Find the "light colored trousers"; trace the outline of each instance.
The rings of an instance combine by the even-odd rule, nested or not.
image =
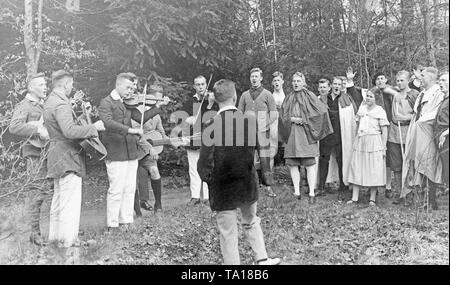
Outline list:
[[[49,235],[49,241],[59,241],[63,247],[70,247],[77,241],[79,228],[81,207],[81,202],[82,178],[73,173],[70,173],[62,178],[54,179],[54,192],[51,204],[50,214]]]
[[[119,223],[124,224],[133,223],[134,205],[134,200],[136,188],[136,181],[138,164],[138,160],[131,160],[127,161],[105,161],[109,183],[109,188],[107,194],[107,227],[118,227]]]
[[[209,192],[207,184],[208,183],[202,182],[197,170],[197,165],[199,158],[200,154],[200,150],[187,150],[189,168],[190,184],[191,198],[201,199],[200,198],[201,189],[203,188],[203,199],[209,199]]]
[[[233,210],[219,211],[216,216],[220,237],[220,242],[221,250],[224,261],[224,265],[239,265],[240,261],[238,245],[238,234],[237,213],[237,209]],[[267,258],[267,254],[262,231],[260,224],[260,218],[256,216],[257,206],[257,202],[240,208],[242,216],[242,225],[244,229],[244,234],[254,252],[256,261]]]

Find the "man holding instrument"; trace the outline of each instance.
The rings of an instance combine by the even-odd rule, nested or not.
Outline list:
[[[206,112],[210,111],[217,112],[218,110],[218,105],[214,101],[214,96],[208,92],[208,87],[205,76],[199,75],[194,80],[194,88],[196,92],[193,96],[189,96],[183,105],[182,110],[186,112],[190,115],[185,121],[189,126],[190,131],[189,135],[193,137],[188,146],[186,146],[189,168],[191,198],[189,205],[194,205],[199,204],[202,190],[203,188],[203,198],[206,203],[209,199],[208,185],[200,179],[197,169],[197,163],[200,155],[201,137],[201,131],[203,128],[203,123],[202,119]]]
[[[102,99],[98,108],[100,119],[104,122],[106,130],[102,138],[102,141],[106,148],[108,153],[105,162],[107,170],[109,182],[109,188],[107,194],[107,225],[109,229],[114,228],[118,228],[120,224],[125,225],[133,223],[133,219],[134,199],[136,187],[136,179],[139,155],[137,145],[138,138],[144,134],[142,128],[133,128],[131,124],[131,119],[141,122],[145,122],[156,115],[160,112],[160,106],[168,104],[168,100],[160,101],[156,103],[154,108],[150,109],[143,114],[135,107],[127,107],[124,103],[124,99],[132,95],[135,75],[128,73],[122,73],[117,76],[115,89],[109,95]]]
[[[47,165],[48,169],[47,178],[54,178],[54,192],[50,212],[49,241],[56,241],[63,247],[69,247],[78,245],[78,235],[81,206],[82,177],[86,176],[85,163],[82,148],[79,144],[80,139],[98,137],[98,131],[104,131],[104,124],[100,121],[83,126],[78,125],[75,120],[69,97],[73,88],[73,77],[69,72],[62,70],[52,73],[52,79],[53,89],[45,103],[43,113],[44,122],[49,134],[50,140]]]
[[[151,186],[154,194],[155,202],[153,209],[155,214],[157,213],[161,213],[162,209],[161,197],[162,189],[161,177],[157,166],[158,154],[155,148],[145,140],[144,136],[152,132],[159,132],[163,139],[167,138],[163,127],[160,115],[156,115],[143,124],[143,129],[144,135],[138,142],[138,144],[146,154],[143,158],[139,160],[138,177],[138,187],[135,197],[138,200],[141,207],[147,210],[151,210],[151,207],[149,203],[149,190],[148,177],[150,177]],[[150,85],[148,94],[159,98],[163,98],[163,88],[159,85]],[[140,128],[140,123],[133,120],[132,123],[133,128]],[[139,106],[140,111],[143,112],[145,106]],[[153,106],[146,106],[145,110],[149,109]]]
[[[37,124],[42,118],[43,106],[43,102],[46,97],[47,91],[46,81],[43,73],[30,76],[27,86],[28,91],[24,99],[15,107],[9,128],[10,133],[16,135],[29,139],[21,148],[22,154],[26,161],[27,175],[30,183],[28,188],[30,192],[31,201],[29,209],[29,213],[31,221],[31,230],[30,241],[37,245],[42,245],[44,242],[40,232],[40,217],[41,207],[45,198],[48,194],[49,186],[45,178],[47,170],[46,153],[46,148],[32,143],[32,139],[41,139],[46,141],[50,138],[47,131],[43,124]]]

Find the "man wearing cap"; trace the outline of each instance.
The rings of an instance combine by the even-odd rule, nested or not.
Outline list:
[[[47,170],[46,154],[47,148],[41,144],[33,144],[29,142],[34,139],[39,139],[43,140],[42,142],[48,141],[49,137],[47,130],[43,125],[42,116],[44,99],[46,98],[47,90],[46,82],[43,72],[30,76],[27,86],[28,90],[24,99],[15,107],[9,128],[10,133],[28,139],[22,146],[22,156],[26,159],[27,177],[27,181],[31,202],[29,209],[29,213],[31,221],[31,229],[30,242],[41,246],[44,242],[40,232],[40,217],[41,207],[45,198],[46,198],[51,187],[47,182],[46,178]],[[42,123],[36,123],[41,121]]]
[[[93,124],[81,126],[75,122],[69,97],[73,88],[73,76],[69,73],[63,70],[59,70],[52,74],[52,80],[53,88],[44,105],[43,116],[45,125],[48,131],[50,139],[47,168],[49,169],[46,177],[54,179],[54,192],[50,210],[49,241],[56,241],[58,245],[66,248],[79,245],[78,235],[81,207],[82,177],[85,177],[86,173],[83,148],[78,144],[79,140],[98,136],[98,131],[104,130],[104,126],[102,122],[98,121]]]
[[[442,183],[442,164],[437,147],[434,141],[433,128],[434,123],[438,110],[444,99],[444,94],[437,83],[438,77],[438,70],[433,67],[426,67],[421,74],[421,81],[424,88],[419,94],[414,106],[414,114],[411,121],[406,138],[405,147],[405,155],[402,172],[402,185],[401,198],[404,198],[411,191],[411,187],[419,186],[423,189],[427,189],[428,198],[425,207],[430,207],[434,210],[438,209],[436,198],[436,185]]]

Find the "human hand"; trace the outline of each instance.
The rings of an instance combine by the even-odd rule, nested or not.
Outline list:
[[[185,122],[190,125],[193,125],[194,123],[195,117],[193,116],[189,116],[191,117],[186,118]]]
[[[347,80],[352,81],[353,81],[354,78],[356,74],[356,72],[353,72],[352,67],[348,67],[346,75],[347,79]]]
[[[413,69],[413,74],[415,78],[416,79],[420,80],[421,76],[421,72],[422,68],[419,64],[416,69]]]
[[[449,133],[449,129],[448,129],[440,135],[439,140],[439,148],[443,148],[442,147]]]
[[[49,136],[47,129],[43,126],[38,126],[38,130],[37,131],[40,138],[44,140],[48,140],[50,139]]]
[[[105,131],[105,127],[103,121],[99,120],[100,121],[97,121],[93,124],[97,131]]]
[[[165,95],[162,99],[165,101],[158,101],[160,102],[156,103],[156,107],[158,107],[158,108],[165,105],[168,105],[169,101],[170,103],[170,98],[166,96]]]
[[[153,148],[151,148],[149,152],[149,155],[151,159],[156,160],[160,157],[158,155]]]
[[[211,109],[213,105],[215,102],[215,97],[213,92],[208,92],[207,97],[208,95],[208,104],[207,108],[210,109]]]
[[[129,134],[133,134],[141,136],[143,135],[143,130],[140,128],[129,128],[128,131]]]

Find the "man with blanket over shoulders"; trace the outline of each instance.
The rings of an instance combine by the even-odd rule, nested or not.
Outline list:
[[[424,89],[419,95],[414,106],[414,114],[411,120],[406,139],[405,148],[405,158],[403,163],[402,176],[402,185],[401,198],[404,198],[411,191],[411,187],[422,187],[422,189],[427,189],[429,196],[426,207],[431,206],[434,211],[438,208],[436,200],[436,185],[442,183],[442,164],[439,158],[439,152],[434,142],[433,127],[437,112],[445,96],[437,83],[438,75],[438,70],[433,67],[427,67],[422,72],[421,79]]]
[[[343,80],[339,77],[333,77],[331,92],[324,96],[319,96],[320,100],[328,106],[328,111],[330,119],[334,132],[320,141],[319,176],[318,195],[324,194],[324,188],[329,168],[330,155],[334,150],[338,168],[339,179],[338,200],[343,201],[345,187],[348,183],[347,176],[351,158],[352,147],[356,129],[356,122],[355,117],[356,109],[356,105],[354,101],[347,93],[342,90]]]

